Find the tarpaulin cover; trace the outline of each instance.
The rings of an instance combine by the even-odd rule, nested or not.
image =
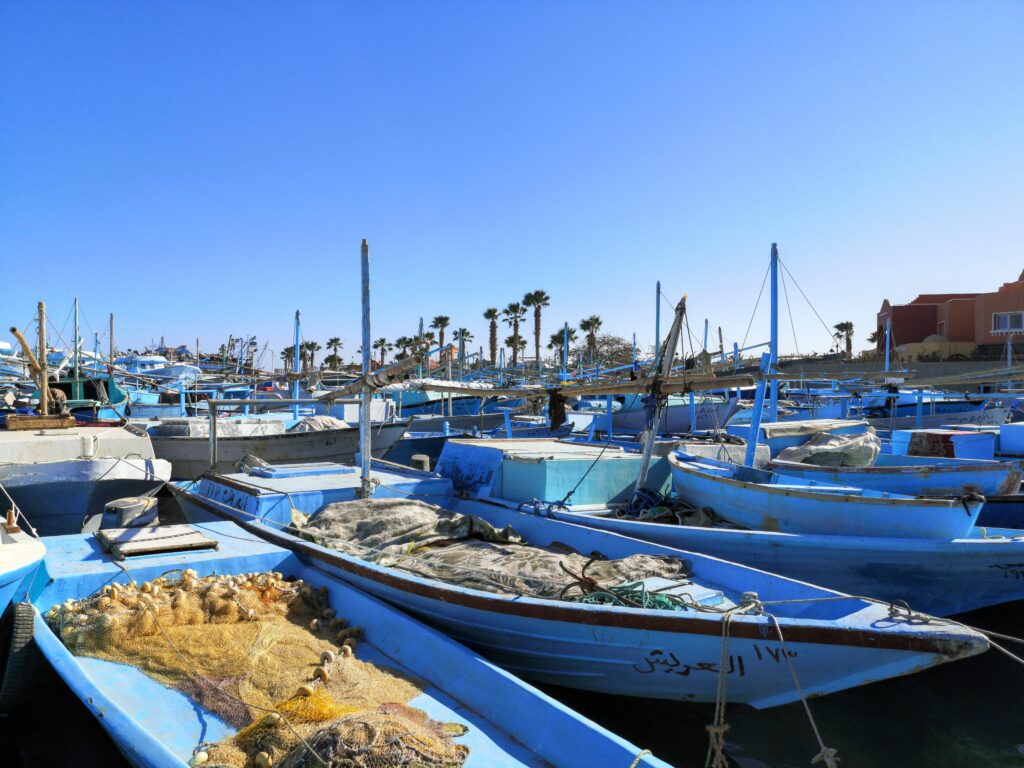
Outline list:
[[[399,499],[370,499],[330,504],[300,529],[301,534],[318,543],[374,563],[394,567],[421,576],[484,591],[557,599],[574,580],[561,567],[579,575],[590,558],[563,546],[542,547],[527,543],[511,526],[499,530],[482,518],[458,513],[418,501]],[[596,560],[589,565],[585,575],[605,587],[656,577],[680,580],[687,575],[688,563],[676,557],[636,555],[617,560]]]
[[[857,468],[873,466],[881,450],[881,443],[873,428],[869,428],[867,432],[859,435],[836,435],[828,433],[819,433],[804,444],[785,449],[778,454],[777,460],[829,467],[853,467]]]

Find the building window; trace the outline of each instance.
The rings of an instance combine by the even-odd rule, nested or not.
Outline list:
[[[1024,331],[1024,312],[1011,312],[1009,313],[997,313],[993,314],[992,332],[996,334],[1005,333],[1014,333]]]

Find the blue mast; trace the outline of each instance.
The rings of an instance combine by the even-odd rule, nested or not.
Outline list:
[[[777,373],[778,357],[778,251],[776,242],[771,245],[771,324],[770,357],[768,373],[772,374]],[[773,379],[770,384],[769,420],[775,423],[778,419],[778,379]]]
[[[422,317],[419,317],[419,323],[418,334],[417,339],[422,341],[424,336],[424,322]],[[417,378],[422,379],[423,377],[423,367],[422,363],[417,365]],[[396,393],[400,395],[402,393]]]
[[[561,370],[561,380],[565,381],[567,377],[567,365],[568,343],[568,325],[565,321],[563,329],[562,361]]]
[[[299,362],[300,352],[300,312],[296,309],[294,324],[293,370],[293,376],[291,398],[296,401],[299,397],[299,378],[300,366]],[[293,419],[299,419],[299,403],[293,403],[292,410]]]
[[[656,281],[656,306],[655,329],[655,354],[658,355],[660,348],[660,304],[661,292],[660,281]]]
[[[371,350],[369,255],[368,241],[363,238],[361,248],[362,345],[362,373],[364,381],[362,389],[360,405],[360,425],[361,498],[369,498],[372,494],[373,489],[370,482],[371,456],[371,430],[370,415],[373,393],[367,382],[370,374]]]
[[[890,367],[890,355],[891,333],[891,316],[887,316],[886,320],[885,343],[885,360],[884,371],[889,373]]]

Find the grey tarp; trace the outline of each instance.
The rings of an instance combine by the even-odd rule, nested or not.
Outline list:
[[[830,467],[854,467],[859,468],[873,466],[881,450],[881,443],[873,428],[869,427],[865,433],[856,435],[837,435],[823,432],[816,435],[804,444],[784,449],[777,456],[776,460]]]
[[[288,432],[293,433],[318,432],[339,429],[350,429],[351,425],[340,419],[327,415],[315,415],[303,419],[288,429]]]
[[[575,581],[561,566],[578,575],[590,559],[563,545],[544,547],[529,544],[512,528],[497,529],[482,518],[462,514],[414,500],[394,499],[372,499],[330,504],[300,529],[301,534],[316,542],[360,558],[426,577],[483,591],[554,598]],[[604,588],[654,577],[683,580],[690,566],[682,559],[663,556],[637,555],[617,560],[594,560],[585,573]]]

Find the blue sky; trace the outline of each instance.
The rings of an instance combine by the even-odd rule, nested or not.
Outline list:
[[[486,341],[482,312],[542,287],[553,297],[544,332],[596,312],[610,331],[653,342],[654,281],[673,299],[688,292],[693,325],[722,325],[727,342],[744,338],[772,243],[828,324],[852,319],[860,347],[883,297],[905,302],[919,292],[989,290],[1021,273],[1024,255],[1024,2],[695,3],[481,2],[268,3],[194,2],[0,3],[0,303],[5,325],[24,325],[42,297],[60,326],[76,293],[92,328],[102,330],[109,310],[118,314],[118,341],[136,346],[161,337],[211,348],[231,334],[258,334],[278,350],[289,340],[292,312],[303,309],[305,338],[344,337],[348,355],[359,345],[359,239],[371,240],[374,338],[412,332],[419,317],[445,313]],[[829,343],[821,324],[790,284],[798,349],[822,351]],[[749,339],[767,337],[767,313],[763,301]],[[787,314],[783,314],[782,350],[795,351]]]

